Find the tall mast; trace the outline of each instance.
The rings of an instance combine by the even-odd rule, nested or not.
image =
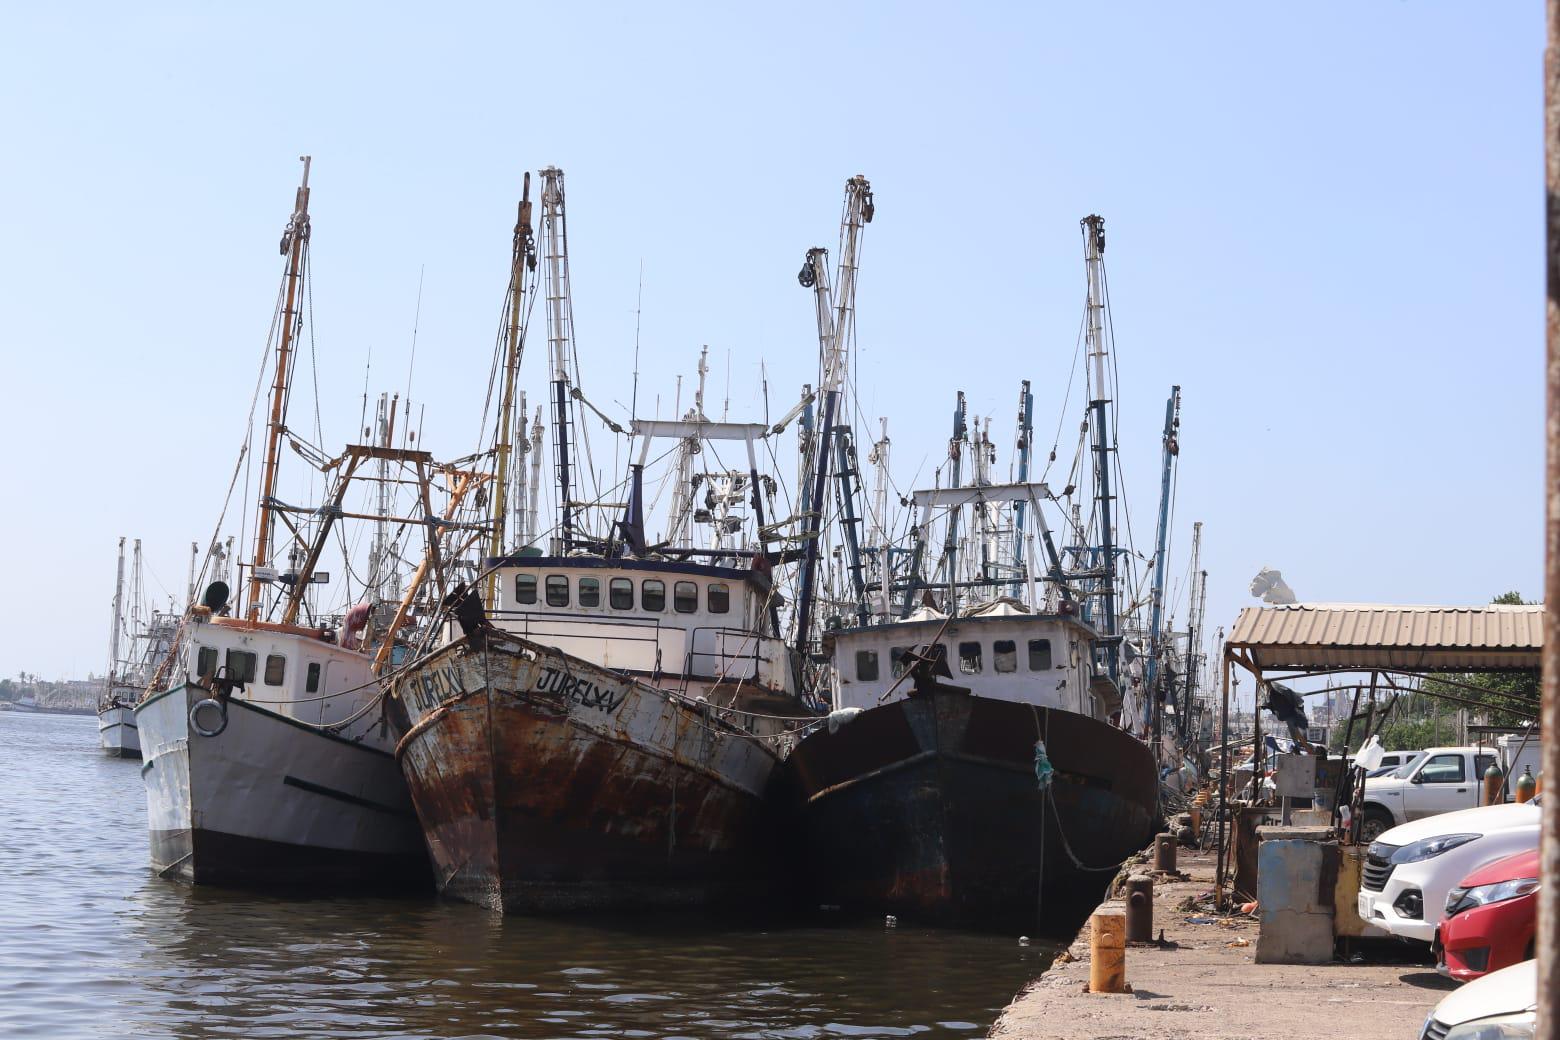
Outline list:
[[[1017,423],[1018,431],[1018,465],[1017,482],[1028,483],[1033,435],[1033,397],[1030,380],[1022,380]],[[1014,531],[1012,543],[1012,563],[1019,577],[1013,584],[1013,594],[1017,596],[1025,574],[1024,527],[1026,502],[1020,501],[1014,506]]]
[[[530,432],[531,475],[529,485],[527,514],[525,522],[526,528],[525,544],[533,543],[538,533],[538,508],[541,489],[541,467],[543,459],[542,452],[545,428],[542,417],[543,411],[539,406],[536,411]]]
[[[563,172],[554,166],[542,170],[542,225],[545,291],[547,307],[550,376],[552,393],[555,468],[559,491],[559,534],[562,551],[567,551],[573,539],[574,529],[573,507],[576,499],[572,456],[572,420],[569,367],[573,354],[572,302],[570,291]]]
[[[282,235],[280,251],[289,258],[284,278],[285,296],[275,372],[271,394],[271,409],[258,507],[259,513],[250,580],[248,616],[251,621],[259,619],[262,582],[259,571],[268,564],[271,548],[271,510],[281,437],[284,429],[290,354],[302,317],[299,306],[300,286],[304,275],[310,230],[308,181],[311,162],[311,156],[301,156],[304,167],[302,181],[296,193],[294,211]]]
[[[1200,569],[1200,550],[1202,522],[1198,521],[1193,524],[1191,555],[1192,584],[1188,617],[1187,646],[1184,693],[1178,708],[1178,719],[1182,736],[1186,736],[1190,713],[1195,708],[1200,666],[1199,640],[1202,636],[1204,617],[1207,573]]]
[[[525,336],[522,309],[528,271],[534,271],[536,264],[535,243],[531,225],[532,205],[529,197],[530,173],[524,174],[522,198],[517,207],[517,221],[513,233],[511,273],[507,294],[507,316],[504,371],[495,450],[495,485],[491,494],[491,514],[490,557],[502,556],[505,546],[506,522],[509,509],[509,469],[514,423],[514,399]],[[494,604],[497,578],[496,572],[488,576],[487,601]]]
[[[531,448],[526,427],[529,416],[526,394],[522,389],[519,393],[518,409],[519,419],[517,427],[517,445],[520,456],[515,466],[515,481],[514,512],[516,519],[516,531],[515,544],[520,545],[529,545],[531,537],[527,524],[527,511],[530,492],[529,468],[527,463]]]
[[[1156,539],[1155,566],[1151,593],[1150,642],[1145,685],[1148,695],[1144,718],[1145,726],[1153,719],[1153,727],[1157,732],[1160,713],[1157,707],[1159,700],[1156,684],[1160,676],[1164,585],[1168,536],[1168,522],[1173,469],[1178,452],[1180,386],[1173,386],[1167,403],[1162,443],[1162,458],[1161,491]]]
[[[374,540],[370,554],[369,576],[380,602],[393,602],[400,598],[396,570],[391,561],[392,554],[389,518],[392,513],[392,501],[389,457],[381,456],[378,464],[379,474],[376,491],[377,516]],[[394,425],[399,403],[399,394],[394,397],[382,392],[377,405],[374,441],[381,449],[393,448]]]
[[[699,439],[697,435],[689,435],[681,439],[678,448],[677,469],[669,525],[665,535],[666,540],[674,544],[682,544],[687,536],[689,518],[693,509],[693,468],[694,456],[699,450]],[[693,405],[683,416],[684,421],[696,423],[707,421],[703,408],[707,375],[709,370],[707,362],[708,346],[704,345],[701,350],[696,368],[698,378]]]
[[[120,640],[123,627],[123,604],[126,537],[120,537],[118,547],[118,555],[115,593],[113,607],[113,626],[111,630],[109,675],[108,680],[110,694],[120,667]]]
[[[1106,636],[1117,636],[1116,601],[1116,551],[1112,513],[1111,440],[1106,418],[1107,406],[1110,402],[1106,372],[1108,349],[1104,325],[1105,299],[1103,261],[1105,242],[1103,218],[1092,214],[1081,221],[1084,236],[1087,285],[1086,320],[1086,350],[1093,364],[1093,396],[1090,403],[1098,527],[1100,628]],[[1112,680],[1118,676],[1119,645],[1113,640],[1106,649],[1108,671]]]
[[[837,291],[831,292],[826,272],[827,252],[821,248],[809,249],[799,279],[804,288],[814,289],[820,348],[821,371],[819,389],[823,399],[822,421],[812,442],[809,464],[804,466],[804,556],[801,570],[796,642],[802,648],[809,642],[815,604],[822,520],[836,432],[835,428],[843,390],[848,384],[848,350],[854,334],[855,291],[861,228],[872,220],[876,209],[869,181],[859,174],[846,182],[841,228]],[[856,544],[854,526],[846,525],[847,548],[856,548],[858,555],[850,563],[855,582],[860,585],[859,548]],[[861,588],[856,588],[857,610],[864,615]]]
[[[200,554],[200,546],[198,542],[192,542],[192,551],[189,568],[189,574],[187,586],[187,593],[186,610],[196,602],[196,579],[197,565]]]
[[[967,436],[965,392],[957,391],[952,434],[949,441],[950,477],[949,488],[962,487],[962,449]],[[952,600],[948,605],[948,614],[957,612],[958,550],[959,524],[960,510],[955,508],[948,511],[943,551],[948,588],[952,589]],[[929,522],[929,518],[923,517],[923,523]]]
[[[889,554],[888,510],[889,504],[890,448],[886,417],[880,417],[881,436],[873,445],[868,458],[875,470],[874,509],[869,537],[877,555],[877,567],[880,589],[878,614],[884,622],[890,618],[893,569]]]

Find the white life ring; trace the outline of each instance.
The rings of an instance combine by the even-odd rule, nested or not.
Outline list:
[[[220,701],[213,698],[205,698],[192,705],[188,714],[190,726],[199,734],[204,737],[215,737],[224,731],[228,722],[227,707]],[[214,729],[208,729],[201,724],[197,715],[208,705],[214,707],[219,712],[220,722]]]

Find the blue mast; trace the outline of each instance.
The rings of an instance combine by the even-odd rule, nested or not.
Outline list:
[[[1146,729],[1150,724],[1157,734],[1159,721],[1157,682],[1159,678],[1163,619],[1163,597],[1166,562],[1172,471],[1178,452],[1178,438],[1180,387],[1175,385],[1167,401],[1163,437],[1161,486],[1156,543],[1154,579],[1151,593],[1150,644],[1145,673],[1146,699],[1143,720]]]

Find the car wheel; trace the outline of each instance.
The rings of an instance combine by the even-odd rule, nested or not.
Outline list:
[[[1376,808],[1367,808],[1364,812],[1360,832],[1360,842],[1367,845],[1376,840],[1380,835],[1394,826],[1394,821],[1391,815],[1383,810]]]

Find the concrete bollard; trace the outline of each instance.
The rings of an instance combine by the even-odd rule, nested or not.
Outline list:
[[[1151,943],[1153,934],[1153,881],[1151,877],[1135,874],[1126,880],[1126,938],[1128,942]]]
[[[1158,870],[1170,873],[1176,872],[1177,839],[1173,833],[1160,833],[1155,839],[1154,868]]]
[[[1090,969],[1089,990],[1093,993],[1125,993],[1125,958],[1126,924],[1125,914],[1119,910],[1101,910],[1092,915],[1090,921]]]

